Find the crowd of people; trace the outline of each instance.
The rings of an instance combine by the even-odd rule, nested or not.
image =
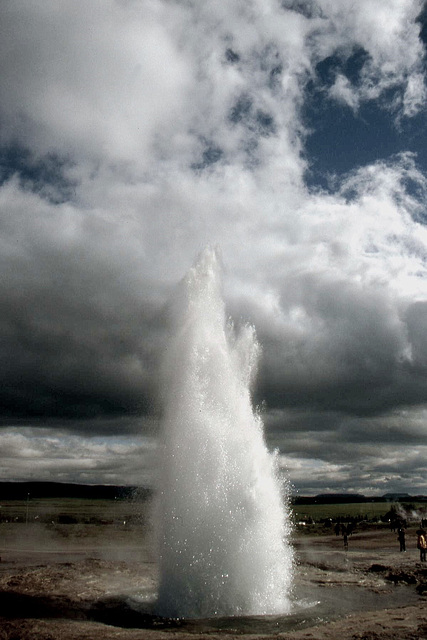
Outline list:
[[[348,522],[337,521],[334,528],[335,536],[343,536],[344,549],[348,551],[348,541],[349,537],[354,531],[357,523],[352,519]],[[427,526],[427,519],[422,519],[420,528],[416,531],[417,539],[417,548],[420,552],[420,562],[426,562],[427,544],[427,535],[425,527]],[[397,531],[397,537],[400,548],[400,552],[406,552],[406,531],[407,523],[403,520],[395,520],[390,523],[390,528],[393,532]]]

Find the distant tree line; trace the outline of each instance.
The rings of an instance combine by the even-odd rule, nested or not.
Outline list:
[[[44,482],[0,482],[0,501],[9,500],[26,500],[28,496],[32,499],[61,498],[96,499],[112,500],[117,499],[139,499],[144,500],[149,496],[150,490],[146,488],[131,486],[99,485],[90,485],[66,483]]]

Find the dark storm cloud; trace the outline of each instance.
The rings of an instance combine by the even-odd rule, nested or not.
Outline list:
[[[5,214],[1,223],[3,250],[1,257],[0,307],[3,339],[1,346],[1,399],[3,424],[17,418],[71,418],[76,419],[132,413],[144,414],[153,410],[158,340],[164,320],[149,291],[149,284],[142,284],[136,297],[129,289],[129,280],[136,275],[125,276],[124,272],[129,266],[120,254],[111,255],[102,248],[107,244],[114,253],[114,227],[106,229],[104,223],[93,215],[92,220],[78,221],[74,219],[76,212],[71,206],[54,207],[49,203],[38,203],[31,194],[23,196],[19,205],[12,197],[9,207],[5,188]],[[16,185],[11,184],[8,191],[13,191]],[[21,213],[23,205],[29,214]]]
[[[427,414],[424,408],[417,411],[403,409],[373,417],[354,417],[338,412],[320,412],[289,409],[267,413],[268,437],[269,444],[279,450],[281,464],[298,488],[304,487],[307,493],[320,493],[323,488],[334,492],[358,490],[367,493],[385,493],[394,486],[405,487],[405,491],[420,493],[425,492],[425,472],[426,464],[425,425]],[[282,439],[285,431],[287,439]]]
[[[280,388],[287,379],[289,386],[288,398],[291,403],[320,403],[327,407],[351,410],[363,410],[363,398],[374,409],[375,399],[366,397],[373,385],[378,388],[389,386],[393,375],[393,370],[402,350],[402,339],[398,322],[386,301],[381,300],[381,295],[353,284],[338,282],[323,282],[320,278],[310,277],[308,282],[295,283],[305,301],[305,312],[316,329],[311,336],[304,335],[298,344],[294,342],[292,351],[278,350],[277,345],[263,341],[270,371],[277,371]],[[277,363],[273,361],[274,354],[281,359]]]
[[[257,397],[265,399],[269,407],[294,406],[317,407],[327,411],[336,410],[355,415],[377,414],[401,405],[422,404],[426,402],[426,372],[425,368],[427,309],[425,303],[418,303],[403,313],[383,289],[340,280],[335,281],[311,274],[302,278],[295,278],[287,283],[289,287],[283,294],[283,304],[287,306],[291,315],[293,305],[299,308],[299,325],[296,331],[291,325],[274,333],[274,328],[257,323],[260,340],[263,346],[263,357]],[[300,330],[305,322],[307,330]]]

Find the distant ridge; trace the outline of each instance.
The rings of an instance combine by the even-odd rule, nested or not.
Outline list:
[[[0,482],[0,500],[26,500],[28,496],[32,499],[49,498],[68,498],[91,499],[131,499],[146,498],[150,493],[150,489],[134,486],[96,485],[73,484],[69,483],[43,482]]]
[[[0,500],[26,500],[29,494],[30,499],[57,498],[102,499],[106,500],[121,499],[144,499],[152,494],[152,489],[145,487],[122,485],[96,485],[54,482],[41,482],[37,481],[27,482],[10,482],[2,481],[0,485]],[[366,496],[362,494],[348,493],[326,493],[313,496],[295,496],[291,499],[293,504],[336,504],[392,501],[397,502],[422,502],[427,501],[427,495],[410,495],[406,493],[388,493],[381,496]]]
[[[412,502],[410,501],[421,502],[427,501],[427,496],[423,495],[410,495],[406,493],[390,493],[380,496],[366,496],[362,494],[348,493],[327,493],[325,494],[319,494],[315,496],[295,496],[291,499],[293,504],[337,504],[356,503],[379,502]]]

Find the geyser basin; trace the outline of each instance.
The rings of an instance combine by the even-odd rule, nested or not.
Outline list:
[[[137,595],[128,598],[121,605],[117,599],[104,607],[105,614],[98,617],[101,622],[109,618],[111,624],[118,626],[130,626],[154,629],[171,629],[185,633],[204,634],[222,633],[243,635],[245,634],[266,636],[289,632],[322,624],[341,618],[346,615],[393,609],[418,603],[420,599],[414,587],[402,586],[376,591],[366,588],[361,584],[346,585],[339,582],[327,586],[303,583],[299,584],[296,575],[291,608],[285,615],[249,615],[190,619],[162,618],[153,614],[154,599],[149,603],[145,599],[141,601]]]
[[[160,580],[157,613],[171,617],[199,617],[276,614],[288,612],[290,606],[289,595],[292,581],[293,553],[289,544],[290,522],[281,484],[278,478],[275,455],[268,452],[264,440],[262,419],[252,408],[250,389],[255,373],[259,349],[253,328],[245,325],[238,333],[226,320],[218,259],[215,251],[207,248],[181,284],[173,310],[173,329],[165,363],[166,395],[163,421],[158,496],[159,555]]]

